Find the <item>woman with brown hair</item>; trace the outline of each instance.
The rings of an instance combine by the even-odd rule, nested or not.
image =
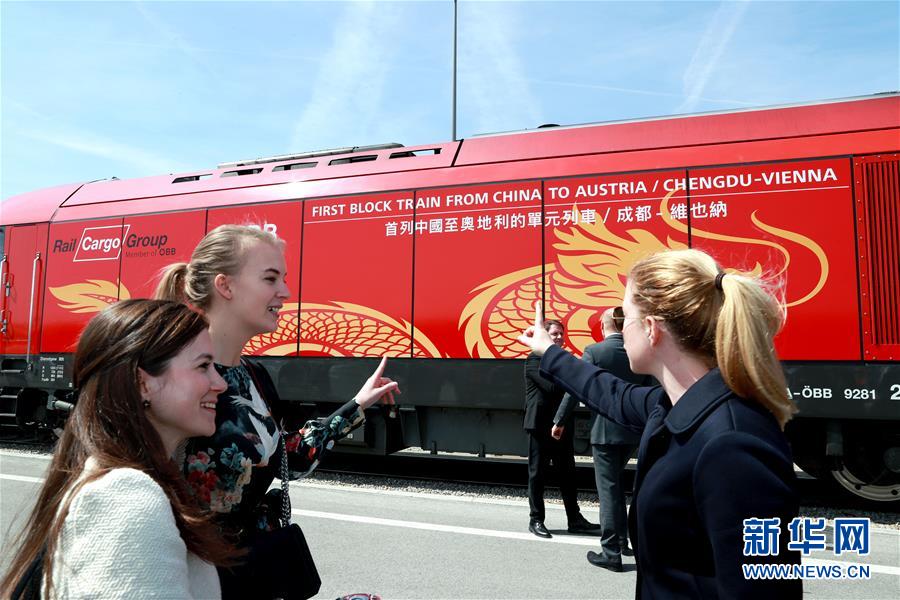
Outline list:
[[[221,539],[214,524],[194,500],[173,457],[178,446],[189,437],[211,434],[215,429],[215,403],[226,384],[212,366],[212,349],[205,319],[181,304],[161,301],[129,300],[114,304],[92,319],[81,334],[75,355],[73,379],[79,398],[62,434],[26,529],[20,534],[20,546],[1,585],[3,598],[11,597],[28,572],[43,572],[41,579],[30,581],[31,595],[39,589],[43,598],[219,598],[220,588],[214,564],[228,564],[236,552]]]
[[[632,372],[653,375],[661,385],[650,387],[635,386],[557,349],[541,327],[540,304],[536,305],[535,325],[518,338],[543,357],[539,370],[598,413],[642,435],[628,524],[638,569],[637,596],[647,598],[801,598],[802,581],[748,578],[743,565],[755,563],[799,563],[799,552],[788,550],[788,524],[798,513],[792,457],[782,428],[795,411],[772,341],[784,321],[784,307],[752,276],[725,272],[710,256],[696,249],[658,253],[634,264],[625,287],[623,337]],[[745,547],[743,535],[746,519],[765,519],[777,527],[768,551]]]
[[[292,591],[281,583],[291,570],[298,577],[289,552],[271,548],[269,532],[278,529],[286,504],[280,490],[267,491],[276,476],[282,479],[282,489],[286,489],[286,478],[299,478],[311,471],[329,447],[365,421],[364,410],[380,401],[393,404],[398,385],[383,375],[385,359],[356,395],[327,418],[309,421],[299,430],[283,432],[277,420],[281,408],[279,395],[264,366],[242,357],[243,348],[252,337],[277,330],[280,311],[289,294],[283,241],[273,234],[254,226],[224,225],[211,230],[197,245],[189,263],[176,263],[165,269],[155,296],[187,303],[209,319],[215,367],[229,385],[218,399],[215,434],[188,442],[184,459],[184,473],[199,501],[217,515],[221,527],[249,551],[246,565],[219,570],[225,598],[282,596]],[[276,558],[280,563],[272,566],[264,556]]]

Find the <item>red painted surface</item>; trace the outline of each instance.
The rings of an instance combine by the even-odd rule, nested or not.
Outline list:
[[[579,356],[586,345],[602,339],[599,317],[606,309],[621,305],[628,270],[635,261],[653,252],[668,248],[686,248],[688,244],[686,217],[676,219],[679,225],[669,225],[662,217],[662,204],[667,195],[667,184],[684,178],[684,171],[659,171],[661,172],[569,178],[545,182],[545,213],[546,311],[548,315],[566,324],[566,348]],[[668,207],[678,214],[686,205],[686,193],[678,192],[668,196]]]
[[[43,282],[46,270],[47,224],[10,227],[6,231],[4,252],[8,260],[3,268],[2,289],[0,289],[0,312],[5,320],[6,330],[0,333],[0,353],[15,354],[24,354],[28,352],[28,334],[30,325],[32,333],[31,353],[37,353],[39,348]]]
[[[46,222],[50,220],[59,206],[83,185],[79,184],[67,184],[26,193],[4,199],[0,205],[0,225],[27,224],[31,223]]]
[[[413,192],[324,199],[305,202],[303,259],[301,355],[411,357],[412,331],[412,254]],[[421,348],[417,348],[416,356],[429,355]],[[352,335],[355,341],[347,343]]]
[[[414,304],[416,328],[436,344],[444,356],[456,358],[503,356],[511,358],[526,356],[525,348],[514,341],[513,333],[521,323],[521,317],[540,292],[541,238],[541,182],[532,182],[431,189],[417,192],[417,201],[424,206],[416,211],[416,247]]]
[[[122,218],[51,224],[48,247],[45,307],[41,331],[41,352],[72,352],[80,332],[94,314],[110,303],[118,299],[119,290],[118,286],[123,237],[128,236],[129,228],[122,228]]]
[[[888,175],[891,163],[896,163],[900,157],[899,153],[887,153],[854,159],[854,177],[856,202],[857,251],[860,276],[859,291],[861,310],[864,359],[890,361],[900,359],[900,343],[893,343],[888,330],[897,331],[900,315],[895,309],[898,300],[897,287],[900,271],[896,266],[900,261],[900,239],[892,235],[900,223],[900,182]],[[869,167],[882,167],[881,177],[866,178],[865,170]],[[882,240],[891,240],[885,244]]]
[[[739,180],[736,186],[720,190],[702,190],[691,193],[691,207],[722,203],[728,210],[725,218],[691,219],[693,246],[707,251],[725,266],[750,271],[759,271],[780,287],[788,306],[787,323],[775,342],[779,356],[786,360],[860,360],[859,314],[854,239],[851,167],[849,159],[826,160],[691,170],[688,177],[730,176]]]
[[[173,263],[189,261],[194,248],[205,233],[206,219],[206,211],[193,211],[170,214],[160,214],[125,218],[124,223],[128,231],[124,239],[121,265],[120,298],[140,298],[153,297],[163,268]]]

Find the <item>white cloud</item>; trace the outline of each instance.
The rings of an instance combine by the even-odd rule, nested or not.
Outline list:
[[[749,6],[749,1],[742,0],[737,2],[723,1],[717,9],[698,44],[683,77],[685,99],[678,108],[676,112],[692,112],[703,98],[703,93],[710,78],[715,71],[726,48]]]
[[[202,56],[203,52],[187,42],[184,37],[153,12],[142,2],[135,2],[134,6],[144,21],[162,41],[167,41],[170,45],[162,44],[163,48],[174,48],[183,54],[192,64],[206,75],[210,81],[219,83],[219,79],[209,65],[206,59]]]
[[[605,91],[618,92],[625,94],[640,95],[658,97],[672,97],[683,98],[683,94],[679,93],[651,90],[637,88],[610,86],[599,84],[537,79],[529,78],[528,81],[536,84],[554,86],[594,89]],[[721,98],[711,98],[698,95],[697,100],[713,103],[726,104],[742,106],[754,106],[753,103],[741,100]]]
[[[515,36],[527,30],[519,21],[515,5],[507,3],[466,3],[460,7],[460,30],[458,52],[459,59],[458,106],[466,109],[464,113],[475,121],[464,123],[465,129],[479,133],[512,129],[533,128],[540,124],[542,113],[540,103],[529,86],[521,51],[515,47]]]
[[[11,98],[3,98],[3,104],[4,108],[10,108],[23,114],[19,116],[24,116],[43,121],[47,121],[48,119],[45,115],[35,110],[31,106]],[[8,118],[8,115],[4,114],[3,117],[4,119]]]
[[[385,111],[382,103],[396,31],[398,17],[396,5],[370,2],[348,3],[334,27],[330,48],[325,50],[314,80],[309,86],[312,92],[292,130],[291,148],[298,150],[314,150],[355,144],[361,145],[383,141],[378,135],[384,130],[378,120]]]
[[[39,130],[21,130],[16,133],[22,136],[74,151],[108,159],[130,167],[142,175],[156,175],[172,172],[179,170],[176,161],[156,155],[151,152],[91,133],[77,132],[58,132],[50,133]]]

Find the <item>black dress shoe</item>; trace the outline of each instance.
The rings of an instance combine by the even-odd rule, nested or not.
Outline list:
[[[539,537],[544,538],[551,538],[552,536],[545,526],[542,521],[532,520],[529,524],[528,528],[530,532]]]
[[[580,513],[577,517],[569,521],[568,526],[568,532],[575,533],[593,531],[601,529],[601,525],[592,523],[586,520]]]
[[[621,551],[622,555],[627,556],[632,556],[634,555],[632,549],[627,545],[626,545],[622,547]]]
[[[623,572],[623,566],[621,561],[610,561],[601,554],[591,551],[587,551],[587,559],[592,565],[606,569],[615,572]]]

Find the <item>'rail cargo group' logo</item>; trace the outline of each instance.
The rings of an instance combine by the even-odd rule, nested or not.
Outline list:
[[[72,262],[79,262],[109,260],[118,260],[122,249],[122,241],[127,235],[131,225],[122,226],[115,225],[111,226],[89,227],[84,229]]]

